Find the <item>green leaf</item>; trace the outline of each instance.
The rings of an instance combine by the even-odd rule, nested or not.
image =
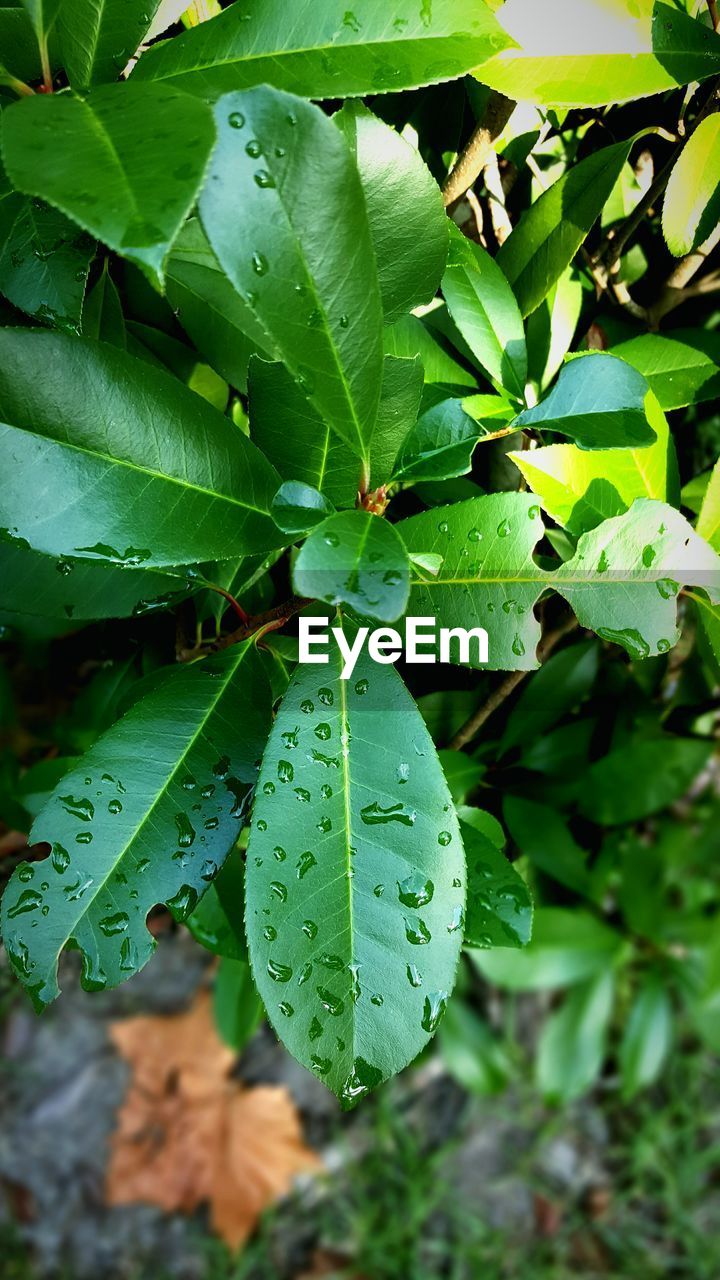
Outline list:
[[[450,1001],[438,1033],[438,1043],[443,1064],[448,1072],[465,1090],[482,1096],[499,1092],[504,1088],[511,1073],[511,1065],[504,1047],[493,1035],[486,1023],[472,1008],[456,997]]]
[[[467,946],[480,948],[499,947],[523,947],[529,942],[532,929],[533,904],[527,885],[505,856],[489,838],[465,823],[461,823],[461,832],[466,854],[468,879],[465,942]]]
[[[568,986],[606,972],[621,953],[621,936],[595,916],[576,908],[539,907],[535,912],[532,939],[524,949],[473,950],[471,956],[473,963],[490,982],[510,990],[542,990]]]
[[[340,654],[335,647],[325,668],[299,667],[275,721],[261,770],[247,857],[247,931],[254,976],[274,1027],[291,1053],[349,1104],[411,1061],[434,1033],[454,983],[462,932],[465,873],[459,828],[430,735],[396,671],[362,655],[350,681],[340,680]]]
[[[676,600],[681,585],[699,585],[715,599],[720,590],[720,558],[678,512],[664,503],[638,499],[626,514],[609,520],[580,538],[575,555],[550,574],[537,567],[532,552],[544,530],[531,494],[491,494],[402,521],[398,527],[410,555],[440,554],[443,563],[436,574],[412,582],[410,613],[434,617],[442,627],[480,627],[489,632],[488,662],[480,665],[477,646],[471,644],[469,666],[486,665],[489,669],[524,670],[535,668],[539,626],[532,609],[543,591],[552,587],[570,603],[581,626],[592,629],[604,639],[621,644],[635,660],[668,651],[678,640]]]
[[[656,437],[655,444],[637,449],[582,450],[573,444],[555,444],[530,451],[513,452],[509,454],[537,496],[543,508],[550,516],[574,535],[589,531],[607,518],[626,511],[636,498],[666,499],[675,468],[674,449],[666,418],[653,394],[649,393],[645,402],[646,418]]]
[[[0,290],[9,301],[35,319],[70,332],[79,332],[83,300],[90,264],[95,252],[94,241],[56,210],[20,194],[10,193],[0,200]]]
[[[588,983],[574,987],[559,1010],[554,1013],[545,1024],[540,1037],[536,1070],[537,1085],[548,1102],[567,1102],[579,1097],[590,1088],[599,1075],[605,1054],[606,1037],[613,1006],[614,990],[614,977],[612,971],[600,974]]]
[[[720,557],[691,527],[675,509],[666,504],[638,498],[626,514],[605,521],[600,527],[580,537],[575,557],[561,565],[553,575],[553,585],[570,603],[581,626],[594,630],[604,639],[622,645],[634,660],[669,651],[679,640],[676,599],[680,586],[702,586],[716,602],[720,599]]]
[[[526,747],[535,739],[551,728],[588,695],[597,676],[599,664],[599,647],[596,641],[585,641],[553,654],[524,686],[507,719],[499,749],[501,756],[518,747]]]
[[[0,329],[0,456],[4,482],[0,494],[0,525],[47,555],[72,559],[83,555],[145,568],[201,562],[268,550],[284,541],[268,512],[280,479],[262,455],[229,421],[170,376],[114,348],[87,340],[37,331]]]
[[[360,477],[358,461],[330,429],[282,364],[251,358],[249,366],[248,389],[249,393],[251,437],[285,480],[297,480],[320,490],[337,507],[349,507],[355,504]]]
[[[348,604],[361,615],[391,622],[402,615],[407,605],[409,590],[409,561],[403,542],[396,528],[384,519],[361,510],[334,514],[313,530],[301,549],[293,568],[293,584],[298,594],[333,604]]]
[[[64,66],[72,87],[83,94],[95,85],[116,80],[124,70],[130,57],[137,49],[148,31],[160,0],[61,0],[58,28]]]
[[[233,386],[243,393],[247,391],[248,365],[252,355],[261,354],[271,359],[277,355],[273,343],[221,269],[197,218],[191,218],[186,222],[174,244],[166,266],[168,300],[195,346],[210,364]]]
[[[393,465],[399,452],[414,430],[423,394],[423,365],[418,357],[411,359],[385,355],[383,362],[382,383],[377,419],[370,446],[370,488],[376,488],[393,479]]]
[[[648,387],[645,378],[629,365],[609,354],[594,353],[576,357],[563,366],[557,383],[541,403],[522,412],[514,421],[513,427],[549,430],[572,438],[580,449],[601,449],[651,445],[656,439],[656,433],[647,420],[645,402]]]
[[[493,258],[479,245],[471,242],[453,225],[451,233],[448,263],[442,282],[443,293],[451,316],[476,359],[491,379],[520,400],[524,399],[527,376],[527,353],[523,323],[518,304],[503,272]]]
[[[48,37],[56,21],[62,0],[21,0],[22,5],[31,20],[40,47],[47,46]]]
[[[532,204],[499,251],[496,261],[510,283],[524,317],[534,312],[571,262],[600,213],[627,159],[632,142],[629,140],[598,150],[571,168]]]
[[[448,252],[448,224],[440,190],[417,151],[402,137],[358,102],[348,102],[334,118],[357,162],[367,207],[371,234],[376,256],[385,322],[392,323],[406,313],[432,300],[439,286]]]
[[[156,945],[145,924],[148,911],[160,901],[168,905],[179,920],[189,915],[238,836],[245,798],[256,775],[257,761],[270,720],[270,695],[254,648],[248,643],[199,664],[170,672],[93,746],[73,771],[65,776],[31,830],[31,842],[50,842],[51,854],[47,861],[19,866],[5,891],[0,919],[5,947],[14,969],[39,1010],[58,996],[57,965],[60,950],[70,944],[83,953],[82,987],[90,991],[120,984],[146,963]],[[44,927],[36,933],[33,926],[41,918]]]
[[[706,240],[720,219],[720,118],[715,114],[701,121],[688,140],[674,166],[667,186],[663,205],[662,222],[664,236],[669,249],[677,258],[691,252]]]
[[[672,1007],[668,993],[660,977],[651,975],[638,992],[631,1007],[620,1048],[619,1056],[624,1097],[628,1100],[644,1088],[655,1082],[662,1070],[671,1047],[672,1037]]]
[[[716,551],[720,551],[720,461],[715,465],[708,484],[697,523],[697,533],[707,541]]]
[[[440,749],[438,755],[445,778],[456,806],[461,805],[468,794],[474,790],[486,771],[484,765],[473,759],[463,752],[446,749]]]
[[[643,0],[547,0],[539,7],[535,0],[507,0],[498,12],[499,21],[518,46],[501,53],[482,66],[476,75],[484,83],[512,97],[556,107],[593,106],[626,101],[661,92],[716,74],[720,67],[720,40],[703,24],[690,18],[677,6]]]
[[[393,479],[406,484],[414,481],[448,479],[467,473],[470,469],[473,450],[481,435],[477,424],[465,410],[463,400],[447,399],[433,406],[422,414],[406,439],[393,469]]]
[[[369,442],[377,417],[382,363],[382,316],[377,274],[360,179],[341,135],[318,107],[266,87],[224,97],[215,110],[219,139],[200,203],[203,225],[219,262],[289,369],[328,424],[367,465]]]
[[[647,380],[661,407],[667,411],[713,399],[720,395],[720,335],[715,332],[698,329],[678,329],[667,335],[643,334],[614,346],[612,352],[637,369]]]
[[[83,621],[137,615],[178,602],[190,590],[191,584],[182,571],[175,574],[72,557],[60,558],[32,550],[27,546],[0,533],[0,579],[2,583],[1,605],[3,616],[17,615],[18,626],[32,618],[58,619],[69,627]]]
[[[384,329],[384,349],[386,354],[406,358],[421,357],[426,384],[442,384],[459,392],[465,389],[472,391],[477,390],[477,376],[467,370],[437,337],[431,333],[419,318],[411,315],[405,317]]]
[[[561,815],[547,805],[537,803],[520,796],[507,796],[504,801],[503,812],[509,832],[521,852],[542,872],[573,891],[589,897],[591,885],[587,864],[587,853],[578,845]]]
[[[555,376],[572,344],[581,313],[583,289],[577,274],[569,267],[562,273],[541,304],[528,318],[526,326],[529,360],[529,378],[543,391]]]
[[[34,96],[14,104],[2,113],[2,145],[4,162],[13,185],[20,191],[47,201],[118,253],[140,265],[157,281],[162,283],[164,259],[199,190],[214,140],[212,115],[206,104],[167,87],[132,84],[99,88],[82,100],[68,95]]]
[[[32,22],[24,8],[2,7],[0,11],[0,49],[2,53],[0,61],[0,84],[11,82],[14,76],[25,82],[33,81],[40,78],[42,74],[39,46]]]
[[[633,740],[606,755],[591,766],[585,777],[585,786],[578,805],[582,814],[594,822],[609,826],[636,821],[662,810],[682,796],[705,766],[713,752],[713,741],[676,737],[668,733],[646,740]]]
[[[212,953],[228,959],[247,961],[247,947],[244,930],[243,915],[245,864],[239,848],[231,851],[214,879],[203,895],[194,911],[186,918],[185,923],[195,940]]]
[[[83,308],[83,335],[99,341],[107,342],[122,349],[127,349],[127,334],[120,296],[111,278],[106,259],[101,275],[86,298]]]
[[[260,1023],[263,1013],[263,1007],[254,985],[249,964],[243,960],[223,958],[218,971],[213,992],[213,1011],[217,1029],[224,1042],[237,1053],[244,1047]]]
[[[511,42],[481,0],[433,0],[432,5],[418,6],[417,0],[396,0],[391,15],[382,0],[354,0],[353,9],[342,11],[333,0],[296,0],[290,23],[285,0],[248,0],[242,5],[231,5],[221,15],[144,54],[134,75],[141,79],[169,79],[185,89],[212,99],[231,90],[245,88],[267,82],[305,97],[332,98],[391,92],[460,77]]]
[[[304,534],[334,513],[334,508],[327,498],[316,489],[302,482],[294,481],[285,481],[274,497],[271,506],[271,513],[275,522],[282,531],[291,534]]]

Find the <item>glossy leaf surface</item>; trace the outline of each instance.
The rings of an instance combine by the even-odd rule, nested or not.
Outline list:
[[[519,399],[523,399],[527,374],[527,352],[522,318],[517,302],[502,270],[486,250],[467,239],[453,226],[447,269],[443,277],[443,292],[450,314],[476,359],[494,381]]]
[[[409,562],[402,539],[394,526],[377,516],[358,510],[335,514],[315,528],[303,545],[294,566],[293,581],[297,594],[331,603],[350,605],[358,614],[392,622],[401,616],[407,605],[410,583]]]

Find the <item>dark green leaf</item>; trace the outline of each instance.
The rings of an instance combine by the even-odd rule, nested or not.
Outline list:
[[[405,441],[393,471],[393,478],[404,483],[417,481],[450,479],[470,471],[473,449],[482,435],[477,424],[464,408],[464,402],[458,399],[446,399],[435,405],[422,414]]]
[[[630,742],[608,754],[591,766],[586,775],[585,786],[580,798],[580,811],[592,821],[606,825],[614,825],[639,820],[665,808],[683,795],[707,763],[713,751],[712,741],[676,737],[666,734],[656,738]]]
[[[557,384],[540,404],[521,413],[512,424],[517,427],[550,430],[569,437],[582,449],[637,447],[652,444],[657,437],[646,416],[645,403],[648,387],[645,378],[629,365],[609,354],[594,353],[570,360],[561,370]]]
[[[524,317],[535,311],[572,260],[601,211],[627,159],[632,139],[598,150],[567,171],[527,210],[500,250],[496,261],[509,281]]]
[[[587,640],[552,655],[538,672],[524,686],[507,719],[500,745],[500,753],[504,754],[518,746],[525,747],[555,724],[569,711],[579,704],[589,692],[597,676],[599,661],[599,647],[597,642]]]
[[[122,349],[127,348],[127,334],[120,296],[110,275],[106,261],[100,276],[85,300],[83,308],[83,335],[99,341],[107,342]]]
[[[2,113],[3,160],[14,186],[20,191],[47,201],[118,253],[140,265],[161,283],[164,259],[199,190],[214,139],[213,115],[205,104],[168,86],[132,84],[99,88],[83,100],[66,95],[33,96],[15,104]]]
[[[448,264],[442,281],[443,292],[451,316],[478,362],[493,380],[518,399],[524,400],[528,361],[522,317],[515,297],[501,268],[483,248],[467,239],[453,226],[451,234]]]
[[[185,924],[197,942],[214,954],[230,959],[247,961],[247,948],[243,920],[245,865],[240,850],[236,848],[231,851],[217,875],[203,895],[194,911],[187,917]]]
[[[0,199],[0,290],[9,301],[35,319],[70,332],[79,332],[84,293],[90,264],[95,252],[95,242],[58,211],[21,194],[9,193]]]
[[[369,443],[377,416],[382,362],[382,316],[376,268],[360,180],[341,135],[318,107],[266,87],[224,97],[215,110],[219,140],[199,205],[204,227],[218,260],[294,376],[332,429],[367,463]]]
[[[407,553],[397,529],[384,519],[361,510],[334,514],[313,530],[301,549],[293,569],[293,583],[298,594],[334,604],[348,604],[361,615],[391,622],[401,616],[407,605],[409,590],[409,565]]]
[[[83,953],[82,985],[95,991],[124,981],[146,963],[156,945],[145,924],[147,914],[157,902],[165,902],[180,920],[192,911],[237,837],[246,794],[256,775],[257,761],[271,716],[269,695],[255,649],[248,643],[202,663],[171,672],[102,737],[62,781],[32,828],[31,842],[49,841],[52,853],[46,862],[20,865],[2,898],[2,934],[10,962],[39,1010],[58,995],[57,964],[60,950],[70,943]],[[35,933],[33,924],[43,918],[43,929]]]
[[[566,823],[558,812],[546,805],[536,803],[521,796],[507,796],[504,801],[503,812],[508,829],[519,850],[542,872],[573,891],[589,896],[591,884],[587,866],[588,855],[575,841]]]
[[[282,531],[293,535],[306,533],[335,512],[333,506],[326,497],[313,487],[298,481],[285,481],[274,497],[271,506],[271,513],[275,522]]]
[[[328,427],[283,365],[252,358],[249,367],[250,430],[252,438],[284,479],[300,481],[320,490],[337,507],[349,507],[355,504],[360,480],[360,466],[358,461]]]
[[[503,1045],[495,1038],[484,1020],[456,996],[450,1001],[438,1033],[438,1043],[443,1063],[447,1071],[465,1090],[482,1096],[499,1092],[504,1088],[511,1073],[511,1065]]]
[[[672,1042],[672,1007],[668,993],[661,978],[651,975],[639,991],[630,1010],[619,1052],[624,1098],[631,1098],[640,1090],[654,1083],[662,1071]]]
[[[138,78],[168,79],[199,95],[215,98],[226,92],[267,82],[305,97],[330,98],[394,91],[462,76],[511,42],[481,0],[433,0],[433,4],[418,6],[417,0],[396,0],[391,14],[383,0],[354,0],[353,10],[343,10],[332,0],[296,0],[290,23],[285,0],[247,0],[241,5],[231,5],[222,14],[144,55],[135,74]]]
[[[272,1022],[288,1049],[350,1104],[413,1059],[437,1027],[454,982],[462,931],[464,864],[459,828],[431,739],[397,672],[362,655],[350,681],[341,680],[339,651],[334,648],[329,665],[319,669],[300,665],[277,716],[262,766],[248,851],[247,874],[247,930],[254,976]]]
[[[505,856],[488,837],[467,824],[461,823],[461,832],[466,854],[468,882],[465,933],[465,945],[479,948],[502,947],[523,947],[529,942],[532,929],[533,905],[527,885]]]
[[[448,252],[448,220],[445,215],[441,193],[418,152],[395,131],[357,102],[349,102],[334,118],[356,159],[367,206],[371,234],[377,262],[385,322],[392,323],[413,308],[430,302],[437,292]]]
[[[72,87],[82,93],[87,92],[92,86],[117,79],[142,41],[160,4],[160,0],[61,0],[58,28],[64,66]]]
[[[227,1045],[237,1053],[241,1051],[262,1020],[263,1005],[254,985],[249,964],[244,960],[223,958],[217,974],[213,996],[213,1011],[218,1032]]]
[[[0,331],[0,410],[4,426],[0,428],[0,453],[5,481],[0,492],[0,523],[41,552],[63,558],[84,555],[147,568],[216,559],[267,550],[283,541],[268,512],[280,479],[258,450],[231,423],[171,377],[109,346],[49,333],[4,329]],[[42,501],[27,503],[28,491],[42,496]]]
[[[663,409],[670,410],[716,398],[720,393],[720,335],[715,332],[698,329],[678,329],[667,335],[647,333],[613,346],[612,351],[643,374]]]
[[[411,359],[385,355],[383,362],[383,371],[380,400],[375,428],[371,442],[371,488],[386,485],[393,477],[394,463],[405,442],[414,431],[423,393],[423,368],[419,357]]]
[[[542,907],[536,910],[533,923],[533,938],[524,949],[472,950],[472,960],[488,980],[509,990],[540,990],[568,986],[606,972],[621,953],[622,943],[621,936],[596,917],[582,910]]]

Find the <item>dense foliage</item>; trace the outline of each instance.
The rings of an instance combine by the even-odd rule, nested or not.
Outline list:
[[[509,989],[570,988],[545,1027],[537,1071],[548,1097],[577,1095],[597,1077],[614,1026],[624,1089],[631,1094],[661,1069],[679,1001],[712,1044],[719,978],[717,874],[711,864],[714,699],[720,661],[720,432],[712,401],[720,386],[716,249],[720,206],[720,46],[715,7],[684,0],[354,0],[239,0],[227,5],[149,0],[11,0],[0,8],[0,524],[5,722],[0,816],[31,837],[2,897],[2,939],[15,972],[39,1010],[58,995],[57,958],[66,947],[82,952],[82,985],[91,992],[126,980],[152,955],[148,916],[160,904],[223,960],[215,1000],[223,1032],[239,1045],[264,1009],[289,1050],[350,1104],[416,1057],[437,1029],[452,1069],[475,1088],[496,1088],[507,1068],[487,1026],[453,989],[462,948],[483,977]],[[348,681],[336,647],[323,667],[297,662],[296,615],[325,617],[352,644],[359,629],[415,617],[488,632],[488,662],[400,668],[361,655]],[[53,692],[30,733],[13,728],[12,679],[24,693],[38,681]]]

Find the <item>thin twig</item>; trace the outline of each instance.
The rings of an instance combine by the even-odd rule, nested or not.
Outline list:
[[[717,0],[707,0],[707,3],[714,31],[717,32],[720,28],[720,12],[718,8]]]
[[[512,672],[495,688],[486,700],[469,718],[460,728],[448,744],[450,750],[460,750],[475,736],[490,717],[502,704],[525,678],[531,674],[530,670]],[[576,618],[571,615],[556,629],[546,635],[541,643],[539,651],[539,659],[542,664],[561,640],[578,626]]]
[[[483,118],[478,124],[445,181],[443,188],[443,198],[446,207],[454,206],[475,182],[484,169],[490,151],[507,124],[516,106],[516,102],[500,93],[492,91],[489,97]]]
[[[310,599],[293,596],[288,600],[265,612],[248,619],[246,623],[232,632],[202,646],[191,656],[197,657],[223,650],[235,644],[240,643],[257,633],[280,627],[298,612],[311,603]]]

